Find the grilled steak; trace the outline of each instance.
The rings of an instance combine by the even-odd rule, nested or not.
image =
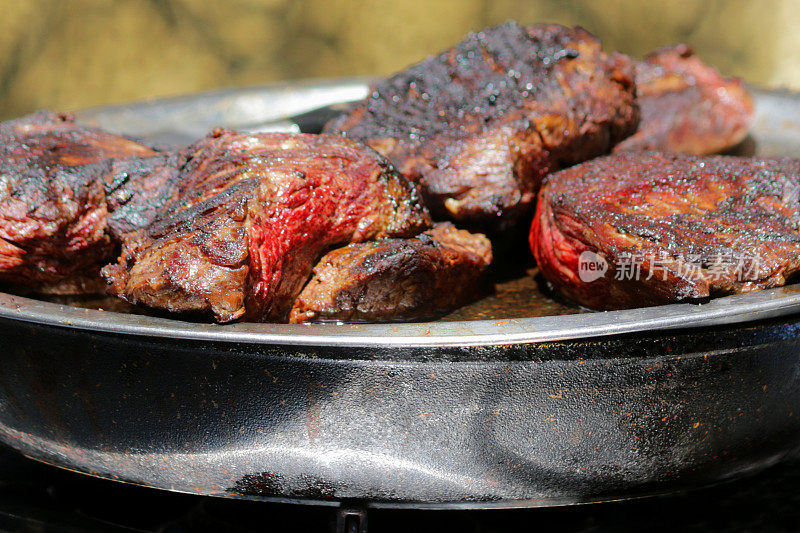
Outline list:
[[[705,64],[685,44],[659,50],[649,55],[636,65],[636,79],[638,98],[642,116],[638,131],[615,147],[615,151],[642,150],[659,150],[701,155],[717,153],[733,147],[744,139],[754,116],[754,107],[750,95],[738,79],[724,78],[713,68]]]
[[[104,188],[109,169],[109,158],[118,158],[154,155],[153,149],[137,142],[96,129],[75,124],[69,115],[39,112],[20,119],[0,124],[0,281],[31,287],[44,292],[68,294],[90,291],[97,288],[99,266],[110,258],[113,246],[105,231],[107,210]]]
[[[412,237],[430,226],[429,215],[418,199],[414,187],[375,152],[355,142],[335,136],[272,134],[242,134],[219,130],[184,151],[174,194],[150,227],[125,234],[120,263],[103,269],[111,292],[130,302],[173,311],[212,312],[218,321],[226,322],[243,316],[253,321],[285,321],[294,301],[307,280],[317,259],[332,247],[383,237]]]
[[[652,152],[628,152],[583,163],[550,176],[540,192],[536,217],[530,235],[531,246],[542,273],[561,293],[579,304],[598,309],[630,308],[780,286],[800,268],[800,162],[791,159],[763,160],[721,156],[703,157]]]
[[[456,229],[451,223],[442,223],[412,239],[386,239],[361,243],[353,243],[330,252],[323,257],[314,269],[312,277],[297,298],[289,315],[289,322],[301,322],[313,320],[376,321],[419,319],[433,316],[460,306],[475,298],[480,292],[480,282],[492,258],[490,241],[483,236]]]
[[[512,225],[531,208],[541,177],[556,169],[606,153],[618,142],[635,131],[639,114],[634,101],[633,65],[625,56],[603,54],[600,42],[583,29],[549,25],[522,26],[511,22],[468,35],[462,42],[436,56],[432,56],[375,85],[370,96],[350,112],[326,125],[326,131],[361,140],[392,160],[403,175],[420,184],[424,197],[435,218],[450,219],[484,230],[502,230]]]

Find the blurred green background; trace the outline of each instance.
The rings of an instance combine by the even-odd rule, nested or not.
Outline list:
[[[628,0],[392,0],[0,0],[0,119],[22,114],[38,108],[70,109],[235,86],[253,85],[281,79],[389,73],[456,42],[468,31],[510,19],[528,23],[547,21],[581,25],[603,38],[607,48],[638,55],[665,44],[685,42],[693,45],[703,58],[723,71],[763,86],[783,86],[800,90],[800,2],[796,0],[684,0],[662,1]]]

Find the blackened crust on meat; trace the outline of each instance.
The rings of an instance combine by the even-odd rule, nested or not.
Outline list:
[[[653,152],[627,152],[586,162],[550,176],[541,190],[538,207],[530,237],[532,249],[543,275],[563,294],[579,304],[598,309],[630,308],[749,291],[782,285],[800,269],[800,162],[791,159],[763,160],[732,157],[701,157]],[[580,275],[579,265],[595,258],[608,265],[608,271],[593,282],[590,271]]]
[[[106,176],[105,190],[108,213],[108,232],[112,239],[118,241],[131,232],[146,228],[153,223],[163,210],[164,206],[174,198],[178,189],[180,177],[180,168],[183,163],[178,153],[166,153],[147,157],[139,157],[115,160],[111,162],[110,169]]]
[[[155,153],[151,148],[123,137],[75,124],[70,116],[46,112],[39,112],[29,116],[0,124],[0,281],[34,288],[39,291],[63,294],[90,292],[102,287],[98,268],[111,257],[113,246],[105,232],[107,211],[103,184],[110,167],[109,158],[149,156]]]
[[[419,63],[377,84],[368,98],[349,113],[329,123],[325,130],[363,141],[391,159],[403,174],[420,184],[427,203],[435,217],[451,219],[479,229],[505,229],[529,211],[542,177],[555,169],[606,153],[618,142],[636,130],[639,111],[634,100],[633,65],[625,56],[603,54],[600,42],[583,29],[551,25],[522,26],[511,22],[471,34],[453,48]]]
[[[658,150],[700,155],[714,154],[734,147],[744,139],[754,118],[754,105],[751,97],[739,79],[726,78],[696,57],[687,45],[678,45],[653,52],[635,66],[638,98],[642,116],[639,127],[636,133],[615,147],[615,151],[642,150]]]
[[[393,169],[390,163],[365,146],[337,136],[270,134],[241,134],[219,130],[185,150],[173,198],[148,228],[125,235],[120,263],[103,269],[111,292],[132,303],[174,311],[212,312],[219,321],[229,321],[243,316],[252,321],[283,321],[319,257],[332,247],[383,237],[412,237],[430,226],[430,219],[413,186]]]
[[[353,244],[331,251],[322,258],[314,269],[313,275],[295,302],[289,316],[289,322],[301,322],[317,320],[334,320],[348,322],[364,322],[423,319],[432,317],[466,304],[480,294],[482,278],[492,259],[490,242],[485,236],[456,229],[451,223],[442,223],[412,239],[387,239]]]

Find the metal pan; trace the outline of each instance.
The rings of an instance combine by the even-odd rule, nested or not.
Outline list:
[[[355,500],[383,506],[539,506],[611,499],[673,490],[723,480],[773,463],[800,445],[800,289],[792,286],[711,301],[615,312],[508,318],[500,312],[492,320],[451,320],[411,324],[307,325],[239,324],[222,326],[87,309],[0,293],[0,439],[32,457],[77,471],[162,488],[211,495],[336,503]],[[313,109],[365,95],[365,83],[346,80],[229,91],[85,112],[81,117],[106,127],[170,143],[190,142],[215,125],[258,130],[295,128]],[[793,155],[800,143],[800,97],[756,90],[757,122],[743,150],[769,155]]]

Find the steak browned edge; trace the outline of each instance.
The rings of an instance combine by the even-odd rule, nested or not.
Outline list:
[[[218,130],[184,151],[174,198],[166,203],[161,215],[147,228],[124,235],[120,263],[105,268],[103,273],[110,284],[110,292],[130,302],[171,311],[211,312],[221,323],[244,317],[252,321],[284,321],[319,257],[333,247],[384,237],[411,237],[430,227],[430,217],[418,197],[415,188],[376,152],[353,141],[331,135],[249,134]]]
[[[654,152],[627,152],[596,159],[551,175],[542,187],[530,236],[531,246],[542,273],[567,299],[594,309],[614,309],[638,307],[749,291],[782,285],[800,269],[800,162],[788,159],[767,160],[720,156],[702,157]],[[603,274],[602,264],[609,266]]]
[[[71,294],[94,291],[103,286],[98,269],[113,256],[113,245],[106,231],[107,210],[104,189],[111,159],[154,155],[153,149],[138,142],[97,129],[75,124],[71,116],[42,111],[25,117],[0,124],[0,281],[31,288],[41,292]]]
[[[609,152],[615,144],[635,131],[639,118],[634,96],[633,64],[625,55],[603,53],[600,41],[583,29],[544,24],[525,27],[509,22],[469,35],[455,47],[428,58],[375,85],[370,96],[351,111],[326,125],[326,131],[361,140],[389,158],[403,174],[420,185],[427,204],[436,219],[451,219],[467,227],[493,232],[506,230],[531,209],[541,178],[552,171]]]
[[[750,95],[739,79],[722,77],[718,71],[702,62],[687,45],[678,45],[657,50],[636,64],[636,81],[641,120],[637,132],[616,146],[614,151],[641,150],[658,150],[700,155],[709,155],[727,150],[737,145],[745,138],[754,118],[754,105]]]
[[[317,320],[333,320],[347,322],[365,322],[420,319],[433,317],[468,303],[480,294],[482,279],[492,259],[491,242],[484,236],[457,229],[450,223],[439,223],[433,228],[411,239],[397,238],[350,244],[327,253],[315,267],[311,278],[295,301],[289,316],[289,322],[301,322]]]

